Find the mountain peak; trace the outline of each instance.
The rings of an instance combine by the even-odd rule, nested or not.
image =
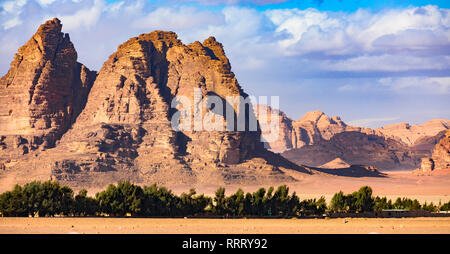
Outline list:
[[[301,118],[297,120],[298,122],[303,121],[308,121],[317,122],[322,116],[326,116],[328,117],[324,112],[316,110],[317,111],[312,111],[308,112]]]

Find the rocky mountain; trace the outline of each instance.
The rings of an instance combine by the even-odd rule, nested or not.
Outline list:
[[[328,162],[338,157],[350,164],[369,165],[377,168],[386,170],[393,169],[403,169],[414,168],[418,164],[421,157],[412,153],[407,146],[395,140],[376,135],[371,135],[354,131],[337,133],[329,140],[321,140],[312,145],[302,146],[301,148],[289,150],[282,153],[284,157],[296,163],[316,167]]]
[[[7,74],[0,79],[0,157],[26,154],[34,150],[53,147],[55,143],[72,125],[86,103],[87,97],[97,73],[91,71],[83,65],[77,62],[77,53],[68,35],[61,32],[62,25],[59,20],[55,19],[44,23],[27,43],[19,49],[12,62],[11,67]]]
[[[347,125],[338,116],[330,117],[320,111],[309,112],[295,122],[279,110],[273,113],[278,113],[279,129],[279,139],[274,142],[266,143],[265,146],[272,151],[281,153],[286,158],[296,163],[314,167],[318,167],[337,158],[341,158],[350,164],[371,165],[384,170],[414,169],[419,166],[423,157],[431,156],[434,145],[443,137],[445,130],[449,128],[449,120],[435,119],[420,125],[397,124],[375,129],[356,127]],[[272,112],[271,107],[263,106],[268,112]]]
[[[312,145],[320,141],[326,140],[330,140],[335,134],[348,131],[355,131],[370,134],[376,133],[376,131],[367,128],[355,127],[347,125],[337,116],[330,117],[321,111],[316,111],[308,112],[301,118],[295,121],[287,117],[285,113],[279,110],[273,111],[270,106],[264,105],[255,105],[255,108],[260,107],[270,113],[267,114],[278,114],[279,128],[279,139],[273,142],[265,143],[265,146],[272,151],[279,153],[292,149],[297,149],[307,145]],[[263,132],[263,136],[266,133],[270,133],[270,131]]]
[[[155,31],[132,38],[120,45],[104,64],[97,75],[76,62],[76,52],[67,34],[62,34],[60,21],[55,19],[45,23],[27,44],[20,49],[8,73],[2,80],[0,93],[2,97],[1,111],[2,145],[4,151],[16,150],[23,144],[41,143],[29,137],[42,137],[45,151],[32,147],[33,152],[25,155],[10,156],[5,153],[1,156],[3,172],[0,177],[12,179],[14,183],[26,182],[32,179],[56,179],[64,184],[76,187],[102,186],[121,180],[130,180],[137,183],[184,183],[192,185],[198,183],[221,183],[289,181],[294,179],[283,174],[279,168],[287,168],[309,173],[307,169],[300,167],[265,149],[260,141],[260,131],[247,128],[243,131],[200,131],[188,128],[176,130],[172,127],[171,118],[180,111],[179,107],[173,108],[174,100],[184,98],[195,102],[195,89],[200,92],[200,104],[204,103],[208,95],[214,95],[228,106],[226,99],[229,95],[242,100],[248,96],[238,84],[221,44],[212,37],[200,42],[184,45],[173,32]],[[244,115],[245,119],[255,118],[252,110],[243,110],[237,105],[232,105],[232,117]],[[230,118],[217,114],[212,107],[204,109],[200,115],[224,120],[224,126]],[[193,115],[183,115],[188,120],[197,121]],[[197,110],[194,104],[192,111]]]

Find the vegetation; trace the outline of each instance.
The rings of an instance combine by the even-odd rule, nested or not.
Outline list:
[[[355,213],[379,211],[389,209],[422,210],[433,212],[450,210],[450,202],[444,204],[435,205],[431,203],[421,205],[418,201],[405,198],[399,198],[394,202],[384,197],[373,197],[371,188],[367,186],[361,187],[358,191],[347,195],[340,191],[332,197],[330,205],[328,207],[325,198],[300,200],[296,193],[289,194],[289,187],[282,185],[275,189],[271,187],[267,189],[261,188],[253,193],[245,193],[241,188],[227,197],[224,188],[218,188],[213,198],[198,193],[193,189],[178,196],[166,188],[155,184],[143,187],[127,182],[120,182],[116,185],[109,185],[105,190],[98,193],[93,197],[87,196],[87,191],[83,188],[75,197],[73,190],[66,186],[61,186],[56,182],[47,181],[43,183],[36,181],[21,186],[17,185],[12,190],[0,194],[0,215],[5,216],[132,216],[140,217],[211,216],[224,216],[228,217],[241,216],[270,216],[285,217],[308,216],[319,216],[325,213]]]

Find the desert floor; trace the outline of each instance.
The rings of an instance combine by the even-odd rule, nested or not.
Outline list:
[[[306,175],[293,171],[284,171],[298,181],[285,184],[289,186],[291,194],[294,190],[301,199],[325,197],[328,203],[333,195],[333,194],[342,190],[345,193],[350,193],[356,191],[365,184],[373,188],[373,195],[386,196],[394,201],[398,197],[406,197],[414,199],[418,199],[421,203],[428,202],[433,202],[434,204],[450,202],[450,169],[444,172],[430,176],[418,176],[414,175],[409,171],[401,171],[387,172],[387,177],[348,177],[322,174],[310,175]],[[198,193],[204,193],[210,196],[214,196],[215,191],[219,186],[213,184],[209,185],[189,186],[167,186],[178,194],[186,192],[194,186]],[[234,193],[238,188],[242,188],[246,192],[253,192],[262,187],[267,188],[271,186],[277,187],[280,184],[250,185],[231,185],[225,186],[227,195]]]
[[[212,233],[225,234],[275,234],[284,233],[297,234],[350,233],[366,234],[373,233],[395,234],[400,233],[406,234],[413,233],[428,234],[432,233],[441,234],[450,234],[450,218],[386,218],[382,219],[372,218],[306,219],[168,219],[124,218],[0,218],[0,234],[39,234],[43,233],[50,234],[96,234],[100,233],[107,234],[127,234],[131,233],[144,234],[208,234]]]
[[[434,204],[443,203],[450,201],[450,169],[434,172],[432,176],[418,176],[414,175],[409,171],[385,172],[387,177],[350,177],[322,174],[308,175],[291,170],[282,170],[297,181],[292,182],[286,182],[290,189],[291,194],[294,190],[301,199],[310,198],[319,198],[323,195],[329,203],[333,194],[341,190],[346,193],[350,193],[357,190],[362,186],[367,185],[372,187],[374,195],[385,196],[394,200],[398,197],[405,197],[417,199],[422,203],[427,202],[433,202]],[[214,183],[206,185],[185,185],[177,184],[165,186],[171,189],[174,193],[179,194],[183,192],[188,192],[190,188],[195,188],[198,193],[203,193],[210,196],[213,196],[218,187],[225,187],[227,195],[234,193],[238,188],[242,188],[246,192],[253,192],[262,187],[267,188],[271,186],[275,187],[284,183],[267,183],[263,185],[253,185],[247,184],[221,186],[221,185]],[[12,189],[15,183],[14,178],[0,178],[0,193]],[[96,188],[88,188],[88,195],[95,196],[95,193],[103,190],[108,186],[99,186]],[[79,189],[74,188],[76,193]]]

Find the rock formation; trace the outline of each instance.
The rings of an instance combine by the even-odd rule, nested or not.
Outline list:
[[[246,120],[255,118],[250,104],[247,110],[226,100],[231,96],[243,101],[247,96],[238,84],[221,44],[212,37],[200,42],[184,45],[173,32],[156,31],[135,37],[120,45],[104,64],[91,88],[88,84],[77,88],[71,80],[78,80],[75,71],[78,66],[85,77],[88,69],[75,64],[76,53],[67,35],[61,35],[61,23],[56,19],[41,26],[37,34],[19,52],[24,56],[17,56],[15,61],[23,62],[22,58],[40,56],[38,52],[51,52],[43,55],[43,73],[31,80],[29,93],[33,95],[30,101],[18,101],[24,105],[29,102],[33,105],[40,105],[32,110],[30,128],[23,120],[26,115],[9,114],[18,118],[21,128],[28,133],[35,128],[56,132],[49,147],[70,127],[57,143],[56,147],[23,158],[19,161],[4,163],[4,176],[14,172],[15,182],[25,182],[31,179],[46,179],[50,177],[73,187],[99,187],[121,180],[130,180],[137,183],[172,183],[193,185],[197,183],[233,183],[258,181],[269,182],[294,180],[280,172],[282,167],[308,172],[283,158],[264,149],[260,139],[259,127],[253,130],[248,126],[242,131],[182,129],[174,129],[171,122],[173,116],[181,111],[180,104],[173,108],[175,101],[184,98],[193,103],[190,108],[193,113],[201,109],[200,116],[204,119],[207,115],[216,121],[223,120],[223,125],[228,126],[229,120],[239,118],[242,114]],[[28,80],[15,78],[16,65],[14,61],[11,70],[2,81],[6,89],[27,84]],[[210,95],[215,95],[225,107],[231,107],[231,116],[217,113],[214,107],[221,108],[218,101],[203,109]],[[76,117],[84,105],[74,100],[87,94],[83,87],[90,88],[86,104],[80,115]],[[192,120],[189,127],[195,127],[197,119],[192,115],[182,115],[184,120]],[[35,73],[35,66],[28,63],[21,67],[28,73]],[[40,45],[44,42],[44,49],[28,52],[29,45]],[[195,91],[204,99],[197,102]],[[14,128],[8,126],[7,130],[12,134]],[[9,110],[2,104],[2,112]],[[15,90],[8,94],[20,93]]]
[[[431,153],[436,143],[444,136],[445,130],[449,128],[449,120],[435,119],[420,125],[410,126],[406,124],[394,125],[376,129],[356,127],[347,125],[338,116],[330,117],[320,111],[309,112],[296,121],[291,120],[280,110],[274,112],[278,115],[279,127],[279,139],[273,142],[265,143],[266,147],[272,151],[280,153],[286,158],[299,164],[315,167],[318,167],[342,155],[347,156],[343,159],[351,164],[373,165],[385,170],[399,169],[410,170],[419,166],[423,157],[431,157]],[[269,112],[273,111],[270,107],[263,105],[257,105]]]
[[[275,110],[268,106],[263,104],[254,105],[254,111],[257,112],[258,119],[261,126],[263,136],[264,135],[270,135],[272,131],[269,125],[274,121],[278,121],[278,127],[279,125],[278,133],[278,137],[275,141],[269,142],[264,142],[264,146],[274,152],[279,153],[294,148],[292,138],[296,136],[293,134],[293,121],[287,117],[285,113],[280,110]],[[261,114],[263,111],[267,115],[267,119],[261,119]],[[277,116],[277,119],[272,119],[272,116]]]
[[[415,169],[413,172],[414,174],[423,175],[429,175],[433,173],[433,171],[437,171],[450,168],[450,130],[446,130],[445,134],[435,146],[432,153],[432,157],[425,157],[421,159],[421,163],[419,168]]]
[[[88,94],[96,75],[83,65],[77,62],[77,54],[68,34],[63,34],[61,30],[62,26],[58,19],[53,19],[40,26],[38,30],[28,42],[19,49],[12,62],[11,67],[7,74],[0,79],[0,159],[12,159],[35,150],[53,147],[55,143],[70,127],[85,105]]]
[[[272,151],[279,153],[292,149],[298,149],[307,145],[313,145],[319,141],[330,140],[334,135],[342,132],[355,131],[370,134],[375,134],[375,131],[367,128],[355,127],[347,125],[337,116],[330,117],[321,111],[316,111],[308,112],[301,118],[295,121],[286,116],[284,112],[277,110],[274,114],[278,114],[278,120],[280,124],[279,133],[279,139],[273,142],[265,143],[265,146]],[[257,105],[269,113],[273,112],[270,106],[264,105]]]
[[[340,158],[336,158],[318,167],[323,168],[333,169],[340,168],[347,168],[351,166],[351,165],[346,162]]]
[[[450,130],[446,130],[445,137],[441,139],[437,145],[435,147],[432,154],[432,158],[434,162],[435,169],[443,169],[450,168]]]
[[[418,140],[424,137],[434,136],[442,131],[450,128],[450,120],[440,119],[434,119],[421,124],[411,125],[407,123],[400,123],[386,126],[375,129],[380,132],[387,137],[393,138],[399,140],[404,143],[410,146],[415,144]]]
[[[354,131],[344,132],[336,134],[329,140],[322,140],[317,142],[313,145],[304,146],[298,149],[289,150],[282,153],[285,158],[299,164],[315,167],[320,166],[338,157],[342,159],[346,162],[353,165],[370,165],[385,170],[412,169],[419,163],[420,158],[411,151],[407,146],[400,142],[395,140],[376,135],[371,135]]]

